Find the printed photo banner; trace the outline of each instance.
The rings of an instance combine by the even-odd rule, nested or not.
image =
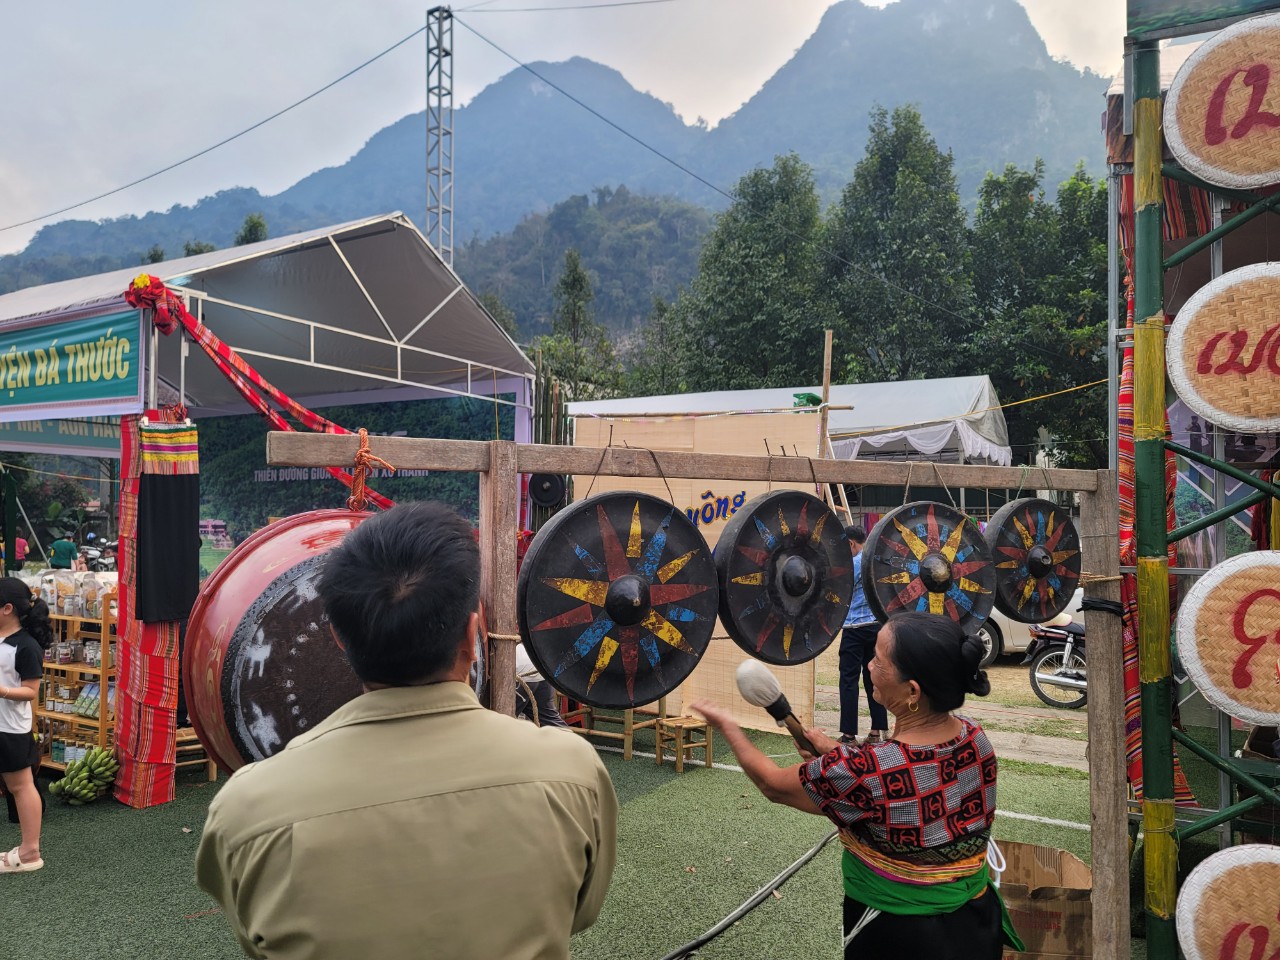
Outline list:
[[[1280,0],[1128,0],[1128,35],[1148,39],[1188,35],[1204,32],[1237,19],[1280,8]]]
[[[1271,14],[1239,22],[1219,32],[1195,50],[1179,70],[1171,86],[1164,107],[1164,131],[1169,148],[1184,167],[1207,182],[1224,187],[1243,189],[1263,187],[1280,182],[1280,14]]]
[[[1230,271],[1202,287],[1183,305],[1170,329],[1167,351],[1168,375],[1177,393],[1189,408],[1209,422],[1241,432],[1267,432],[1280,429],[1280,263],[1261,263]]]
[[[140,411],[142,400],[142,371],[145,361],[145,342],[142,337],[142,320],[137,309],[100,316],[45,324],[0,332],[0,421],[56,419],[67,417],[102,417]]]
[[[1267,844],[1246,844],[1223,850],[1208,857],[1195,867],[1184,882],[1177,901],[1176,920],[1179,945],[1189,960],[1227,960],[1275,956],[1280,944],[1280,923],[1275,906],[1275,892],[1280,886],[1280,848]]]
[[[1181,604],[1177,620],[1177,648],[1184,668],[1205,699],[1228,715],[1259,726],[1280,724],[1280,588],[1280,551],[1261,551],[1233,557],[1219,564],[1199,579]]]

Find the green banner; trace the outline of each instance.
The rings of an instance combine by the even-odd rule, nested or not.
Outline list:
[[[0,421],[58,419],[67,417],[106,416],[141,410],[141,375],[144,359],[141,321],[138,311],[132,310],[103,316],[59,322],[0,332]]]
[[[120,420],[115,417],[93,417],[89,418],[29,420],[0,422],[0,451],[43,453],[59,455],[110,458],[120,458]]]
[[[1235,20],[1280,8],[1280,0],[1128,0],[1128,34],[1134,37],[1157,38],[1194,34],[1223,26]]]

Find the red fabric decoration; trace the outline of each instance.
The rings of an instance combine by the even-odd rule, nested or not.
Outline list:
[[[153,310],[153,322],[161,332],[168,335],[180,324],[213,361],[246,401],[279,431],[294,431],[294,427],[270,406],[259,390],[275,401],[307,428],[316,432],[346,434],[352,432],[304,407],[265,379],[241,357],[188,311],[182,301],[157,278],[148,274],[140,274],[126,290],[123,296],[132,307]],[[364,495],[381,509],[389,509],[395,503],[367,487]],[[326,467],[328,473],[350,488],[353,482],[350,473],[333,467]]]

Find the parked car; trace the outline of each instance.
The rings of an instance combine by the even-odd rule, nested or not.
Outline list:
[[[1031,641],[1028,624],[1012,620],[997,609],[993,609],[992,613],[977,634],[983,642],[987,652],[982,662],[982,666],[988,666],[999,656],[1025,652]],[[1085,618],[1082,608],[1083,588],[1077,588],[1067,609],[1076,623],[1084,624]]]

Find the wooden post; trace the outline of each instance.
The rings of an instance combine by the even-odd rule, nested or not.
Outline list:
[[[1098,960],[1128,960],[1130,955],[1127,806],[1122,632],[1120,617],[1094,610],[1088,616],[1089,703],[1088,716],[1093,895],[1092,933],[1093,955]],[[1119,576],[1118,495],[1114,471],[1099,472],[1098,492],[1081,494],[1082,567],[1086,573],[1109,578]],[[1120,599],[1119,582],[1095,582],[1085,586],[1087,597],[1116,601]]]
[[[817,447],[819,456],[824,456],[824,441],[827,435],[829,420],[828,405],[830,398],[831,374],[833,346],[833,331],[829,329],[825,331],[824,346],[823,378],[821,398],[822,404],[820,411],[820,429]]]
[[[482,540],[482,590],[490,633],[500,635],[492,638],[489,647],[490,689],[490,708],[509,716],[515,714],[515,640],[502,638],[517,636],[518,632],[516,609],[516,542],[519,493],[516,444],[510,441],[492,441],[487,444],[490,452],[489,470],[480,474],[480,528]]]

